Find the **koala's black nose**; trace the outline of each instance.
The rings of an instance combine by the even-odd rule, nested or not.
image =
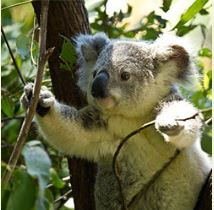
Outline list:
[[[106,71],[102,71],[98,73],[94,81],[93,80],[92,88],[92,92],[91,92],[93,97],[98,98],[103,98],[107,97],[107,84],[109,79],[109,75]]]

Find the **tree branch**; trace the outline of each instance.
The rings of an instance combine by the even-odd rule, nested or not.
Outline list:
[[[118,168],[117,158],[124,144],[133,136],[137,134],[144,129],[151,126],[155,124],[155,123],[154,119],[153,121],[146,123],[139,128],[133,131],[124,138],[120,143],[117,148],[116,152],[114,153],[112,165],[113,171],[118,183],[119,187],[119,189],[122,201],[123,209],[124,210],[128,210],[128,208],[126,204],[125,203],[125,197],[123,193],[121,182],[121,179]]]
[[[40,49],[38,65],[38,69],[35,81],[35,83],[33,91],[32,102],[28,110],[27,109],[26,117],[23,123],[19,134],[17,140],[17,142],[12,153],[8,163],[10,170],[6,170],[2,178],[2,181],[6,186],[9,181],[16,165],[22,149],[23,147],[29,131],[31,123],[33,119],[35,113],[41,87],[44,69],[46,61],[51,52],[50,50],[46,52],[46,42],[47,26],[47,22],[48,10],[49,0],[44,0],[40,3],[42,3],[42,11],[40,19],[41,26],[40,41]]]
[[[125,196],[124,196],[122,187],[120,174],[118,169],[119,167],[117,160],[118,156],[119,155],[121,150],[124,145],[130,138],[139,133],[143,130],[155,124],[155,120],[154,120],[147,123],[146,123],[139,128],[133,131],[124,138],[120,143],[117,148],[115,153],[114,154],[112,164],[113,171],[119,186],[120,195],[122,200],[122,205],[123,210],[128,210],[130,205],[128,206],[126,205],[125,200]],[[141,191],[141,196],[145,191],[155,179],[160,175],[165,168],[169,166],[172,161],[176,158],[179,153],[179,152],[177,149],[175,153],[172,157],[160,170],[156,172],[148,183],[147,182],[146,189],[144,190],[143,188]],[[192,119],[199,115],[199,112],[198,112],[193,115],[187,118],[181,119],[175,119],[178,121],[184,121]],[[131,203],[136,202],[134,201],[130,203],[133,204]]]

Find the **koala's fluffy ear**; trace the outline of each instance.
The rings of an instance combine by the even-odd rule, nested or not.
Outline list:
[[[98,33],[94,35],[86,35],[82,34],[78,36],[75,40],[76,44],[76,50],[79,55],[85,60],[85,62],[95,62],[99,54],[102,50],[110,41],[106,35],[105,33]]]
[[[86,35],[82,34],[80,35],[74,40],[76,44],[76,50],[78,54],[80,67],[77,72],[78,78],[78,83],[77,83],[81,90],[85,93],[87,92],[88,84],[90,76],[91,67],[96,61],[100,53],[104,48],[110,41],[107,36],[103,33],[98,33],[94,35]]]
[[[178,79],[183,79],[185,80],[194,75],[196,75],[195,72],[195,67],[193,62],[193,50],[188,41],[183,38],[181,38],[174,36],[166,34],[157,39],[152,45],[153,47],[153,56],[157,63],[163,64],[167,63],[171,61],[174,63],[178,73]]]

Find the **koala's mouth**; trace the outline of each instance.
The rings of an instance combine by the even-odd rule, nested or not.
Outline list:
[[[99,108],[101,109],[108,110],[112,110],[117,104],[116,100],[111,96],[107,96],[109,97],[101,98],[94,98],[94,101]]]

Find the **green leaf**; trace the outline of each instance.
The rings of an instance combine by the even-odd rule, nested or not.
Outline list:
[[[12,191],[9,198],[6,210],[32,210],[35,204],[36,194],[36,186],[34,180],[24,171],[19,169],[14,172],[13,181],[13,186]]]
[[[3,96],[2,96],[1,100],[1,104],[2,110],[8,117],[12,117],[14,113],[14,110],[15,106],[12,100],[9,96],[5,95]]]
[[[65,182],[60,179],[55,169],[51,168],[51,177],[52,183],[56,188],[60,189],[64,187],[65,186]]]
[[[211,126],[205,126],[205,127],[202,137],[201,146],[204,151],[211,155],[212,153],[212,131]]]
[[[19,133],[21,121],[19,120],[14,120],[16,119],[12,120],[11,120],[4,125],[1,131],[2,131],[2,133],[5,137],[5,138],[7,141],[7,143],[11,144],[16,142],[18,133]]]
[[[153,10],[150,14],[149,12],[149,15],[146,17],[148,22],[147,21],[147,25],[149,22],[149,24],[153,24],[155,19],[155,13]]]
[[[182,14],[179,21],[174,28],[178,28],[186,23],[190,20],[200,11],[201,11],[201,10],[208,1],[209,0],[195,0],[193,4],[188,8],[186,12]]]
[[[42,190],[43,192],[48,183],[50,178],[50,174],[51,162],[48,155],[44,150],[44,149],[38,146],[31,143],[27,143],[24,148],[22,152],[22,153],[24,157],[27,168],[28,173],[32,176],[36,177],[38,179],[41,192]]]
[[[36,203],[36,210],[45,210],[49,209],[48,206],[49,206],[48,199],[44,196],[44,192],[41,192],[40,190]]]
[[[191,31],[197,27],[197,25],[194,25],[186,26],[183,25],[179,27],[176,33],[177,36],[183,36]]]
[[[22,59],[24,59],[29,56],[30,52],[30,42],[29,38],[21,34],[21,35],[18,36],[16,40],[16,42],[17,52],[21,55]]]
[[[202,48],[202,50],[201,48],[198,54],[199,56],[211,58],[212,57],[212,53],[210,49],[206,48]]]
[[[203,84],[205,90],[211,89],[212,85],[212,71],[210,70],[206,71],[204,71],[204,75]]]
[[[210,13],[205,9],[201,9],[199,13],[202,15],[208,15]]]
[[[70,40],[68,39],[64,39],[63,46],[62,45],[62,50],[59,57],[60,57],[61,60],[65,63],[68,68],[67,70],[71,70],[73,66],[76,62],[77,58],[75,49]]]
[[[149,28],[146,30],[146,34],[142,37],[146,40],[153,40],[157,39],[157,38],[159,34],[154,28]]]
[[[172,1],[173,0],[163,0],[163,7],[160,8],[165,12],[167,12],[169,9],[171,5]]]
[[[6,187],[4,184],[5,183],[2,183],[1,190],[1,209],[6,209],[8,202],[10,196],[11,190],[8,185],[8,183]],[[2,175],[4,172],[2,169],[1,171]],[[5,166],[3,162],[2,166],[3,164],[5,168],[6,167],[6,163]],[[3,168],[3,166],[0,167]]]

